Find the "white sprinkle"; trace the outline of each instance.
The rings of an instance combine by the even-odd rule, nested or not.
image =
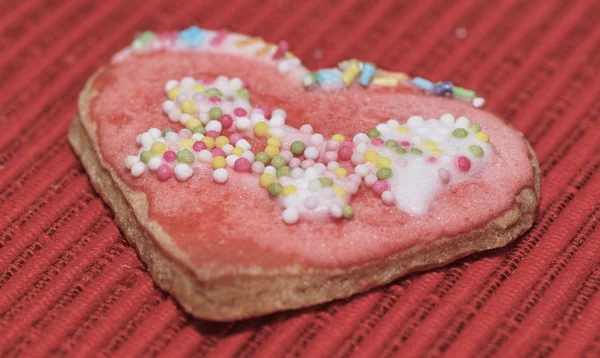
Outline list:
[[[211,162],[212,160],[212,155],[210,151],[206,149],[205,150],[201,150],[197,155],[199,161],[205,163]]]
[[[358,153],[363,153],[365,152],[367,148],[367,144],[365,143],[360,143],[356,145],[355,150]]]
[[[154,157],[150,159],[147,164],[149,169],[153,171],[157,169],[162,163],[162,159],[159,157]]]
[[[282,214],[282,219],[285,223],[289,224],[293,224],[297,222],[299,218],[299,214],[298,210],[294,207],[290,207],[290,208],[285,209]]]
[[[172,144],[176,143],[179,139],[179,138],[178,134],[172,131],[170,132],[169,132],[165,135],[165,139],[167,143]]]
[[[142,145],[142,147],[146,148],[150,148],[152,146],[153,142],[153,138],[151,134],[147,132],[141,135],[140,141]]]
[[[229,175],[227,170],[223,168],[218,168],[220,169],[216,169],[213,173],[213,179],[218,183],[225,183],[228,179],[228,175]]]
[[[185,125],[189,120],[193,118],[190,114],[182,113],[179,118],[179,122],[183,125]]]
[[[311,159],[316,160],[319,156],[319,151],[316,147],[312,146],[308,147],[307,147],[304,152],[304,156],[308,159]]]
[[[387,125],[392,129],[397,128],[401,125],[400,124],[397,120],[393,119],[391,119],[387,121]]]
[[[234,78],[232,78],[229,82],[229,84],[234,91],[243,87],[243,82],[240,78],[236,77]]]
[[[329,212],[332,217],[337,218],[341,218],[343,214],[343,210],[341,206],[334,204],[329,207]]]
[[[128,155],[124,160],[124,164],[127,169],[131,169],[134,165],[140,162],[140,160],[138,156]]]
[[[163,108],[163,112],[167,114],[172,110],[176,108],[176,104],[172,101],[171,100],[167,100],[163,102],[162,107]]]
[[[262,162],[256,161],[254,163],[253,161],[251,168],[253,173],[262,174],[265,168],[265,166]]]
[[[140,145],[141,143],[141,134],[138,134],[136,137],[136,144]]]
[[[284,118],[285,119],[287,115],[287,114],[283,109],[279,109],[279,108],[272,111],[272,118],[276,116],[280,116]]]
[[[131,169],[131,172],[134,177],[138,177],[143,174],[146,168],[145,164],[141,162],[137,162],[139,163],[134,164]]]
[[[236,146],[241,148],[245,150],[243,151],[247,151],[251,149],[251,146],[247,140],[243,139],[240,140],[236,142]]]
[[[376,129],[381,132],[387,131],[389,130],[389,126],[385,123],[381,123],[376,126]]]
[[[276,128],[282,127],[285,123],[285,117],[284,117],[280,115],[272,115],[271,120],[270,118],[269,125],[272,127],[278,127]]]
[[[203,137],[204,139],[204,135],[200,133],[194,133],[193,135],[192,133],[191,139],[193,139],[195,141],[200,141]]]
[[[484,106],[486,102],[484,98],[480,97],[475,97],[472,102],[473,106],[476,108],[480,108]]]
[[[221,148],[225,153],[227,155],[231,154],[232,151],[234,147],[230,144],[226,144]]]
[[[314,167],[310,167],[305,170],[304,175],[307,180],[311,180],[318,179],[319,177],[319,171]]]
[[[294,179],[299,179],[303,178],[304,174],[304,170],[300,168],[293,168],[291,172],[291,177]]]
[[[233,168],[233,167],[235,163],[239,157],[236,155],[231,154],[233,155],[229,155],[226,157],[226,161],[228,166]]]
[[[255,156],[253,152],[248,150],[246,151],[244,151],[241,155],[242,158],[246,158],[250,163],[253,163],[255,160]]]
[[[353,137],[353,142],[354,144],[365,143],[369,142],[370,139],[369,138],[365,133],[359,133]]]
[[[439,120],[440,120],[440,122],[447,124],[453,124],[455,121],[455,119],[453,115],[449,113],[446,113],[441,116]]]
[[[237,119],[236,119],[235,123],[236,129],[243,131],[243,130],[247,130],[252,124],[250,120],[246,117],[241,117]]]
[[[439,168],[437,173],[439,177],[444,183],[448,183],[450,179],[450,173],[447,169],[441,168]]]
[[[320,194],[323,198],[328,199],[332,199],[335,197],[335,193],[332,188],[333,187],[325,187],[320,190]]]
[[[423,124],[424,120],[423,121],[423,117],[419,116],[412,116],[408,119],[407,124],[410,126],[417,126]]]
[[[211,120],[213,121],[209,121],[205,128],[207,132],[210,131],[216,131],[217,133],[221,133],[222,129],[222,124],[217,120]]]
[[[393,194],[392,191],[388,190],[387,190],[382,193],[382,199],[385,204],[390,205],[394,203],[395,199]]]
[[[305,134],[309,134],[313,133],[313,127],[309,124],[305,124],[301,126],[299,130],[300,130],[300,132]]]
[[[180,85],[182,89],[191,89],[196,83],[196,81],[191,77],[185,77],[181,80]]]
[[[308,195],[304,200],[304,206],[309,210],[313,210],[318,207],[319,203],[319,200],[317,196],[313,195]]]
[[[469,119],[467,117],[461,116],[456,119],[456,126],[461,128],[465,128],[466,129],[470,123]]]
[[[180,84],[179,83],[177,80],[169,80],[165,85],[165,92],[167,92],[176,87]]]
[[[171,110],[168,115],[170,120],[173,122],[178,122],[180,119],[181,114],[182,114],[180,109],[176,108],[175,108]]]
[[[272,175],[275,176],[276,176],[276,168],[275,168],[272,166],[266,166],[264,169],[263,173],[267,173]]]
[[[369,170],[368,166],[363,164],[360,164],[355,167],[355,173],[361,177],[364,178],[369,174]]]
[[[253,125],[257,124],[259,122],[266,122],[266,118],[264,116],[262,112],[260,113],[256,113],[251,115],[251,118],[250,118]]]
[[[363,153],[360,153],[356,152],[352,154],[351,159],[352,164],[356,166],[357,165],[364,163],[365,159],[365,157]]]
[[[316,163],[314,166],[315,169],[318,170],[319,173],[322,173],[326,171],[327,167],[322,163]]]
[[[184,181],[188,179],[192,176],[193,172],[193,170],[190,166],[186,164],[180,163],[175,166],[174,171],[175,177],[179,180]]]
[[[367,187],[370,187],[378,180],[376,175],[374,174],[367,174],[364,178],[364,182]]]
[[[332,171],[340,167],[339,163],[335,161],[332,161],[327,164],[327,168]]]
[[[270,128],[269,131],[269,135],[273,137],[276,137],[281,138],[285,136],[285,133],[284,129],[280,128]]]
[[[314,192],[318,192],[321,188],[321,184],[319,180],[318,179],[314,179],[310,181],[309,182],[307,187],[309,191]]]
[[[318,134],[313,134],[311,137],[311,143],[316,146],[317,146],[323,143],[324,142],[324,138],[323,135],[316,133]]]

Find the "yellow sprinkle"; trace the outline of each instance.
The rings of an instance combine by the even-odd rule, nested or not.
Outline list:
[[[267,136],[269,132],[269,126],[264,122],[259,122],[255,124],[254,128],[254,132],[256,136],[262,137]]]
[[[185,139],[180,142],[180,146],[184,148],[189,148],[193,146],[194,142],[194,140],[190,139]]]
[[[268,188],[270,184],[272,184],[275,180],[274,176],[268,173],[264,173],[260,175],[259,180],[259,184],[264,188]]]
[[[214,139],[208,136],[206,136],[202,138],[201,141],[205,143],[208,149],[213,149],[215,145],[214,140]]]
[[[433,155],[440,155],[444,153],[444,151],[437,148],[433,149],[429,152]]]
[[[332,189],[336,195],[342,198],[344,198],[347,196],[347,192],[346,191],[342,186],[338,185],[333,185]]]
[[[277,137],[270,137],[267,141],[267,145],[271,145],[276,147],[281,148],[281,140]]]
[[[379,168],[389,167],[390,166],[392,162],[389,158],[385,157],[381,157],[377,159],[376,163],[376,167]]]
[[[437,147],[437,144],[435,142],[431,141],[425,141],[422,143],[424,147],[431,149],[433,149]]]
[[[260,56],[264,56],[270,53],[275,46],[276,45],[270,44],[266,44],[265,46],[260,49],[256,51],[256,55]]]
[[[372,79],[372,84],[378,86],[395,87],[398,85],[399,81],[398,79],[391,77],[376,77]]]
[[[334,134],[332,137],[332,139],[337,141],[341,143],[344,142],[345,138],[342,134]]]
[[[486,142],[486,143],[489,142],[489,136],[484,132],[480,132],[482,131],[475,133],[475,137],[481,141]]]
[[[286,197],[291,195],[295,193],[296,193],[297,189],[296,186],[290,185],[286,186],[285,186],[282,191],[282,195]]]
[[[185,124],[187,129],[191,131],[197,127],[201,125],[201,123],[198,119],[194,118],[190,118]]]
[[[365,157],[366,161],[371,162],[376,162],[379,157],[379,155],[377,152],[373,151],[366,151],[365,153]]]
[[[288,59],[293,59],[297,57],[292,53],[288,51],[288,52],[285,53],[285,58]]]
[[[241,157],[241,156],[244,151],[244,149],[240,147],[237,147],[233,148],[233,149],[231,154],[235,155],[239,157]]]
[[[347,66],[342,75],[342,80],[346,86],[347,87],[351,85],[353,80],[355,79],[360,72],[360,68],[359,64],[357,60],[354,59],[349,61],[348,62]]]
[[[163,153],[167,150],[167,146],[165,143],[161,142],[156,142],[152,145],[151,149],[151,153],[155,155],[158,155]]]
[[[402,134],[406,134],[410,133],[410,129],[406,127],[398,127],[397,131]]]
[[[193,86],[192,89],[195,92],[203,92],[205,89],[206,88],[202,85],[197,84]]]
[[[181,91],[182,90],[178,87],[175,87],[173,88],[167,92],[167,95],[170,100],[175,100]]]
[[[245,47],[253,44],[262,41],[262,38],[260,37],[250,37],[252,38],[243,39],[236,42],[236,46],[239,48]]]
[[[335,169],[334,172],[336,174],[340,177],[343,178],[347,177],[347,170],[341,167],[339,167]]]
[[[218,136],[215,140],[215,146],[218,148],[222,148],[224,145],[229,144],[229,139],[225,136]]]
[[[271,145],[267,145],[264,150],[264,151],[271,159],[278,155],[280,151],[279,148],[276,147]]]
[[[192,114],[194,113],[196,109],[195,102],[191,100],[185,100],[181,105],[181,111],[184,113],[188,114]]]
[[[214,157],[212,161],[212,168],[216,170],[217,169],[222,168],[226,168],[227,164],[226,160],[225,158],[221,156],[216,156],[218,157]]]
[[[411,78],[406,73],[398,72],[381,71],[380,73],[385,77],[391,77],[399,80],[400,81],[410,81]]]

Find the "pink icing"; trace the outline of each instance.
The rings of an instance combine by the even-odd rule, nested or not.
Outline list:
[[[504,124],[494,116],[460,101],[417,94],[405,89],[400,92],[367,90],[357,87],[337,93],[307,92],[300,83],[284,78],[274,66],[263,62],[223,55],[159,52],[131,57],[119,64],[112,65],[96,79],[95,88],[100,92],[91,105],[91,117],[97,123],[100,151],[104,159],[119,178],[132,188],[145,192],[149,203],[150,218],[159,223],[196,267],[219,268],[226,272],[228,268],[251,267],[279,267],[298,264],[308,267],[345,267],[383,258],[419,243],[429,242],[437,238],[469,231],[500,215],[514,204],[515,197],[523,188],[532,186],[533,172],[522,136]],[[161,105],[165,98],[163,87],[166,81],[190,75],[196,77],[222,75],[230,77],[240,77],[248,81],[252,89],[252,102],[287,111],[287,124],[297,127],[309,122],[318,132],[328,136],[339,132],[349,138],[390,118],[395,118],[402,122],[412,115],[437,118],[445,113],[452,113],[457,117],[463,115],[480,124],[489,135],[495,150],[493,165],[481,176],[470,182],[451,187],[436,198],[427,215],[411,216],[401,212],[393,206],[384,206],[371,190],[361,190],[353,199],[355,218],[349,221],[331,221],[317,225],[306,222],[288,225],[280,220],[281,210],[258,184],[256,175],[232,172],[226,185],[214,183],[210,170],[197,173],[189,181],[181,183],[173,179],[162,182],[150,174],[135,179],[123,165],[123,156],[136,152],[135,136],[151,127],[180,129],[162,114]]]

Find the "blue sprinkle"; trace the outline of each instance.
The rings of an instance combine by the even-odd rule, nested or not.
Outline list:
[[[433,87],[433,92],[437,95],[441,95],[452,94],[453,85],[452,82],[448,81],[447,82],[443,82],[435,84]]]
[[[413,77],[412,83],[416,86],[426,91],[432,91],[433,89],[433,84],[431,81],[424,79],[420,77],[415,77],[414,79]]]
[[[376,68],[373,64],[369,63],[363,63],[363,66],[362,71],[359,78],[359,83],[363,86],[368,86],[375,72]]]
[[[326,83],[337,82],[341,82],[342,80],[342,72],[336,69],[325,69],[323,70],[319,70],[318,72],[317,79],[320,84]]]
[[[185,43],[191,47],[199,47],[202,43],[204,39],[205,35],[205,31],[196,26],[192,26],[187,29],[180,32],[178,38]]]

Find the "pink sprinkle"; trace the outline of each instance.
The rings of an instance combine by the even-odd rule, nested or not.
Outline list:
[[[345,186],[347,190],[350,194],[355,194],[358,190],[360,185],[353,181],[349,181],[347,182],[346,182]]]
[[[230,144],[235,146],[235,145],[239,140],[243,139],[243,136],[239,133],[233,133],[229,138]]]
[[[400,145],[404,146],[405,147],[409,147],[411,145],[410,142],[406,141],[402,141],[401,143],[400,141]]]
[[[434,157],[429,157],[428,160],[430,163],[434,163],[436,162],[436,158]]]
[[[233,169],[238,172],[251,172],[251,164],[248,159],[241,157],[243,158],[239,158],[235,161]]]
[[[379,138],[373,138],[371,142],[373,145],[378,146],[382,146],[384,143],[383,139]]]
[[[354,148],[354,143],[351,141],[344,141],[341,145],[341,147],[348,146],[346,147]]]
[[[216,131],[212,130],[207,132],[206,131],[206,136],[210,137],[214,139],[216,139],[219,135],[220,134]]]
[[[328,162],[336,161],[338,157],[338,153],[337,153],[333,151],[328,151],[326,152],[325,153],[323,159],[326,164],[330,163]]]
[[[237,107],[239,108],[235,108],[234,112],[235,116],[239,117],[243,117],[247,115],[247,111],[245,109],[241,108]]]
[[[462,156],[460,156],[457,161],[457,165],[460,170],[464,172],[466,172],[470,169],[471,165],[471,161],[466,157]]]
[[[287,150],[281,150],[279,154],[281,156],[288,162],[293,158],[293,153],[291,151]]]
[[[210,97],[209,100],[209,102],[213,104],[217,104],[221,103],[221,98],[217,97]]]
[[[168,150],[163,155],[164,160],[168,162],[173,162],[176,158],[176,154],[174,151]]]
[[[270,119],[271,115],[271,110],[270,106],[269,106],[265,104],[260,104],[262,105],[258,105],[257,107],[262,110],[263,113],[265,118]]]
[[[280,41],[278,45],[278,49],[276,51],[273,55],[273,59],[278,59],[282,58],[289,48],[289,46],[288,42],[284,41]]]
[[[243,88],[250,89],[250,86],[248,81],[247,80],[247,79],[242,78],[241,81],[242,79],[242,84]]]
[[[359,185],[362,183],[362,178],[358,175],[354,173],[351,174],[347,176],[349,180],[354,182]]]
[[[233,124],[233,119],[230,115],[226,114],[222,114],[224,115],[220,116],[219,121],[221,122],[222,126],[223,129],[227,129],[230,128]]]
[[[295,168],[300,167],[301,163],[302,163],[301,159],[297,158],[291,158],[288,164],[291,168]]]
[[[157,176],[160,181],[165,181],[169,179],[172,175],[173,172],[172,167],[166,164],[162,164],[157,168],[156,173]]]
[[[449,171],[443,168],[440,168],[437,173],[440,178],[444,183],[448,183],[450,179],[450,175]]]
[[[353,154],[353,149],[349,146],[342,146],[338,151],[338,155],[340,160],[344,160],[345,161],[350,160]]]
[[[192,136],[191,131],[190,131],[186,129],[182,129],[181,131],[180,129],[179,135],[180,139],[188,139]]]
[[[314,160],[310,159],[305,159],[307,160],[302,161],[301,166],[301,168],[306,169],[314,166],[315,164]]]
[[[215,157],[219,156],[223,157],[226,157],[226,153],[220,148],[213,148],[211,152],[214,158]]]
[[[381,196],[384,191],[389,190],[389,187],[387,182],[383,180],[378,180],[372,185],[372,189],[374,193],[378,196]]]
[[[199,152],[202,150],[208,149],[205,143],[201,141],[197,141],[193,144],[192,148],[194,151]],[[175,153],[174,154],[175,156]]]
[[[210,42],[211,45],[214,46],[219,46],[224,40],[228,35],[228,31],[226,30],[220,30]]]
[[[326,145],[326,149],[332,151],[336,150],[340,147],[340,143],[336,140],[329,140]]]

